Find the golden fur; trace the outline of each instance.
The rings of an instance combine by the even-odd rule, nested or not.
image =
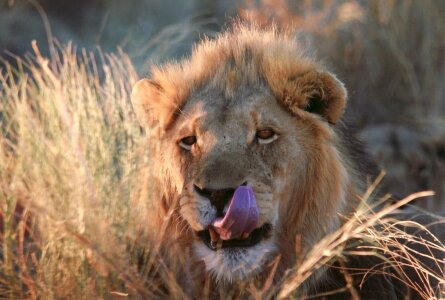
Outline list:
[[[190,58],[152,68],[150,79],[143,79],[134,86],[132,101],[140,122],[156,133],[160,143],[160,153],[153,167],[162,187],[160,199],[155,199],[157,218],[155,227],[157,231],[181,244],[196,261],[205,261],[206,269],[222,282],[245,279],[265,272],[267,263],[277,255],[281,256],[281,270],[291,267],[296,259],[296,240],[301,239],[301,253],[305,253],[312,245],[341,224],[341,217],[352,212],[357,205],[358,197],[363,191],[365,175],[356,163],[343,136],[341,119],[347,99],[347,93],[342,83],[306,52],[301,47],[292,35],[274,30],[262,30],[239,25],[211,40],[204,40],[195,47]],[[214,210],[209,201],[197,195],[192,186],[219,188],[235,187],[247,181],[256,193],[260,214],[260,224],[272,223],[271,237],[240,254],[212,252],[200,244],[194,232],[206,229],[214,215]],[[263,127],[272,128],[278,133],[277,139],[267,144],[259,144],[255,139],[255,132]],[[197,141],[188,152],[177,145],[181,139],[196,134]],[[246,261],[240,271],[239,261]]]

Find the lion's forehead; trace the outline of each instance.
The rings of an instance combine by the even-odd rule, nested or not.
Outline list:
[[[190,98],[186,103],[180,115],[179,123],[183,126],[193,125],[192,127],[200,133],[210,132],[219,138],[225,137],[226,142],[238,136],[242,136],[246,138],[253,138],[248,135],[255,131],[258,126],[266,126],[274,123],[281,126],[286,126],[286,120],[290,120],[289,125],[292,126],[292,115],[280,105],[268,89],[264,88],[257,88],[250,91],[240,88],[238,92],[234,93],[231,97],[227,97],[223,93],[215,91],[207,91],[198,93]]]

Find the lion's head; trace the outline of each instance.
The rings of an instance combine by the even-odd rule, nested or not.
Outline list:
[[[133,105],[140,121],[158,134],[160,151],[155,171],[163,185],[163,196],[158,202],[161,223],[170,222],[168,234],[179,239],[192,248],[195,258],[204,261],[207,269],[219,279],[228,280],[245,278],[259,273],[273,255],[280,254],[282,261],[293,261],[295,252],[295,240],[299,239],[302,251],[306,251],[323,236],[340,225],[340,214],[347,214],[353,207],[361,185],[354,167],[346,151],[338,123],[344,111],[347,95],[343,84],[300,48],[296,40],[289,35],[271,30],[264,31],[240,26],[219,36],[214,40],[206,40],[197,45],[189,59],[152,68],[151,79],[144,79],[137,83],[132,94]],[[214,227],[215,221],[224,217],[233,201],[233,193],[241,186],[252,188],[255,198],[248,208],[257,208],[259,216],[248,220],[248,213],[242,211],[231,221],[242,231],[245,222],[254,220],[254,226],[241,233],[221,237],[221,231]]]

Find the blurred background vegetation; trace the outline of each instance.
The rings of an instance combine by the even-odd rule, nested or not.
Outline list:
[[[225,1],[203,0],[77,0],[0,0],[0,298],[67,298],[80,299],[125,297],[131,295],[154,299],[163,293],[142,275],[153,274],[151,267],[136,269],[142,265],[141,256],[151,259],[141,234],[150,220],[146,219],[151,194],[157,192],[149,176],[149,146],[136,121],[129,102],[131,87],[139,77],[149,75],[149,65],[188,55],[194,43],[204,36],[214,36],[235,17],[262,26],[276,25],[293,31],[346,85],[349,92],[348,121],[354,124],[376,160],[387,173],[385,180],[387,191],[399,198],[420,190],[434,190],[437,196],[420,200],[417,204],[433,212],[445,212],[445,1],[421,0],[236,0]],[[176,275],[166,272],[167,280],[178,299],[185,297],[170,276]],[[24,206],[31,204],[32,215]],[[38,220],[39,230],[32,230]]]

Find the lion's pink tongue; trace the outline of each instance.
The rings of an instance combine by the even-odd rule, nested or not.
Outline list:
[[[259,219],[259,211],[256,202],[255,194],[250,186],[239,186],[235,191],[228,208],[227,212],[223,218],[217,218],[212,222],[212,226],[219,235],[222,240],[227,240],[239,238],[243,235],[249,235],[255,228]]]

